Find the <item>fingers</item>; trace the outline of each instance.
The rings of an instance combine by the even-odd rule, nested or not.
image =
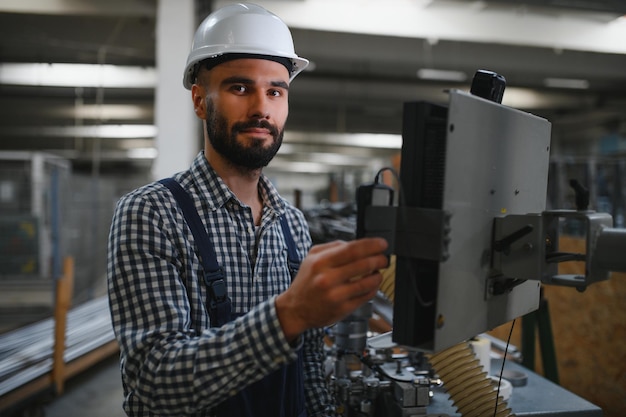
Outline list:
[[[299,273],[288,290],[276,298],[276,308],[285,334],[291,337],[308,328],[319,327],[335,322],[345,316],[365,302],[374,297],[382,280],[379,270],[387,266],[388,260],[383,253],[388,243],[382,238],[366,238],[348,242],[337,241],[314,246],[302,263]]]
[[[334,247],[339,246],[340,246],[346,243],[345,241],[337,240],[329,242],[320,244],[313,245],[309,251],[309,254],[313,254],[323,252]]]
[[[388,266],[388,258],[384,255],[378,254],[366,258],[358,259],[350,263],[339,266],[333,269],[334,274],[343,277],[345,281],[356,281],[362,279],[363,275],[368,275],[373,273]]]
[[[328,289],[353,281],[360,280],[364,277],[388,266],[388,258],[381,253],[387,246],[386,240],[378,238],[368,238],[349,242],[335,242],[317,246],[315,252],[310,251],[308,259],[304,260],[314,276],[321,280],[321,284]]]
[[[356,259],[379,254],[387,249],[388,245],[385,239],[379,238],[364,238],[349,242],[341,246],[333,248],[335,252],[335,256],[331,256],[331,259],[338,262],[338,265],[342,263],[348,263],[355,259]]]
[[[348,242],[340,241],[336,241],[320,245],[314,246],[309,253],[314,254],[323,255],[324,264],[320,267],[337,267],[352,263],[358,260],[363,259],[380,254],[388,247],[386,240],[379,238],[364,238]],[[381,267],[375,267],[370,270],[377,269]]]
[[[336,285],[362,280],[364,276],[370,275],[388,266],[388,258],[379,251],[373,251],[371,247],[362,247],[350,248],[344,247],[334,249],[337,251],[324,260],[327,262],[317,266],[323,269],[326,273],[327,278]],[[386,247],[386,243],[378,248]]]
[[[349,281],[335,288],[335,293],[333,297],[338,300],[353,300],[358,302],[362,302],[366,301],[375,295],[382,281],[382,275],[377,272],[364,275],[358,279]]]
[[[337,313],[332,322],[336,322],[352,312],[366,302],[374,298],[382,281],[382,276],[378,273],[374,273],[363,277],[361,280],[352,282],[348,284],[335,288],[333,298],[337,300]]]

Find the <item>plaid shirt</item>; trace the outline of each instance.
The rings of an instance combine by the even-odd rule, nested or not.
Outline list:
[[[226,398],[296,358],[298,349],[303,349],[305,368],[305,389],[307,410],[310,416],[332,414],[331,400],[324,377],[322,329],[307,331],[296,348],[289,345],[282,332],[275,307],[275,297],[287,289],[291,281],[287,263],[287,249],[278,217],[286,215],[300,258],[304,257],[311,245],[307,224],[302,213],[282,199],[266,177],[261,176],[259,188],[264,204],[260,229],[255,231],[251,209],[240,202],[213,170],[201,152],[195,159],[190,169],[173,176],[190,195],[213,243],[220,266],[224,269],[233,313],[243,315],[219,328],[212,328],[204,304],[206,289],[202,279],[202,269],[191,232],[177,203],[168,189],[158,183],[149,184],[126,195],[117,204],[110,232],[107,269],[110,305],[114,330],[120,346],[122,379],[125,394],[124,409],[129,416],[182,415],[210,416],[210,409]]]

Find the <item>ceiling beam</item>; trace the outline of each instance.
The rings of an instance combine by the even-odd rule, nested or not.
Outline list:
[[[156,1],[152,0],[109,0],[105,1],[97,0],[31,0],[27,1],[21,0],[3,0],[0,4],[0,12],[15,13],[27,13],[49,15],[84,15],[117,16],[156,17]]]
[[[428,0],[416,1],[400,0],[393,2],[350,0],[335,1],[331,0],[288,1],[270,0],[259,0],[258,3],[280,16],[290,27],[307,29],[428,39],[435,43],[441,40],[459,40],[475,42],[517,45],[609,53],[626,54],[626,19],[615,14],[583,12],[565,8],[537,8],[514,5],[489,7],[489,1]],[[229,2],[221,0],[215,6],[219,7]]]

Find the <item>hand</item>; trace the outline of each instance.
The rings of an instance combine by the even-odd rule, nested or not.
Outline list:
[[[387,266],[388,261],[383,252],[388,246],[386,240],[379,238],[364,238],[348,242],[339,241],[313,246],[301,265],[298,273],[289,289],[277,297],[276,302],[277,313],[287,340],[291,342],[297,338],[299,334],[310,328],[327,326],[341,320],[364,303],[374,297],[383,278],[378,270]]]

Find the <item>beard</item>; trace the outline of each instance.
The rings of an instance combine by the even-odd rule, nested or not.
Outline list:
[[[225,117],[218,113],[211,101],[207,101],[206,128],[209,140],[213,148],[233,165],[246,170],[256,170],[264,167],[268,165],[278,151],[282,143],[284,133],[284,129],[280,130],[266,120],[262,119],[255,119],[245,122],[240,122],[234,123],[229,131],[228,122]],[[263,128],[268,130],[273,138],[272,143],[268,146],[264,146],[264,140],[260,138],[252,138],[251,143],[247,146],[237,141],[237,135],[244,130],[251,128]]]

